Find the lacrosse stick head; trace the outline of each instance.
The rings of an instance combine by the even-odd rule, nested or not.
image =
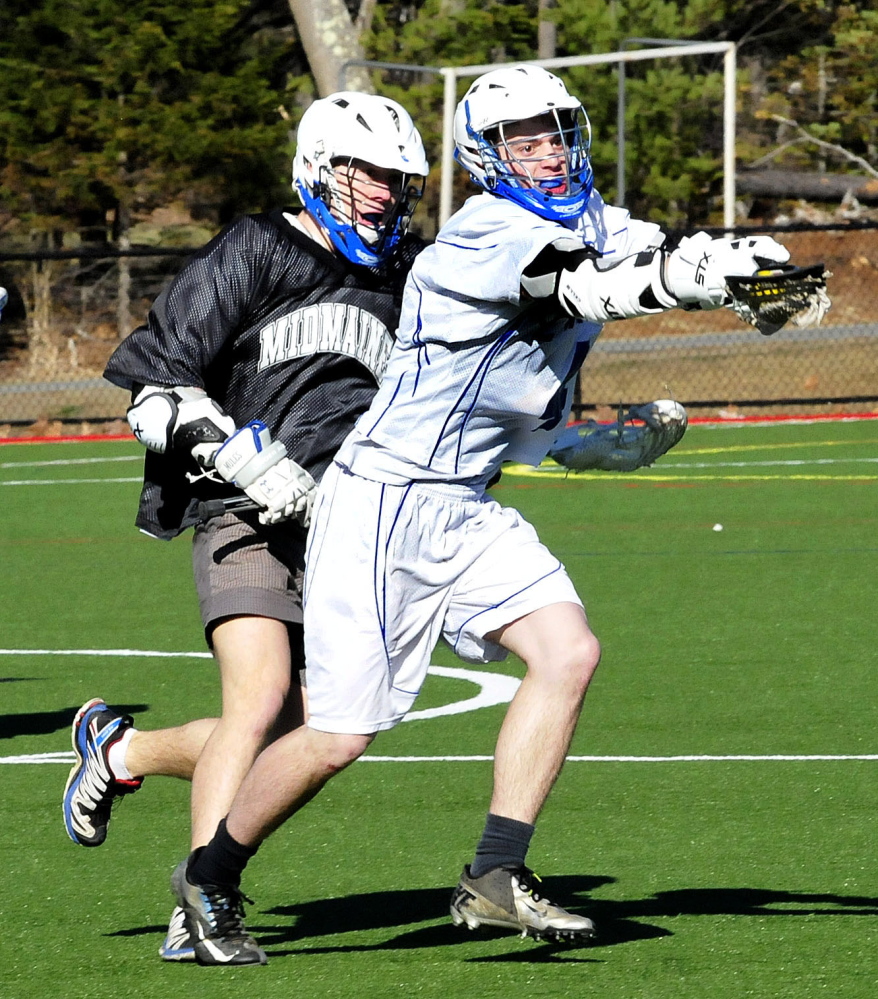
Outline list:
[[[729,305],[744,321],[754,326],[764,335],[772,335],[790,321],[799,327],[819,325],[831,305],[826,286],[827,280],[831,275],[822,262],[804,267],[798,267],[792,264],[774,265],[761,269],[751,276],[730,276],[725,279],[733,300]]]
[[[628,472],[651,465],[681,440],[687,428],[688,420],[685,408],[674,400],[664,399],[620,409],[615,423],[605,424],[590,420],[583,424],[566,428],[558,438],[549,453],[553,460],[573,471],[596,470]]]

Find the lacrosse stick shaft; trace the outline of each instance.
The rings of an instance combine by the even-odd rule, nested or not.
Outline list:
[[[259,505],[246,496],[200,501],[198,505],[198,517],[201,522],[206,522],[229,512],[246,512],[260,509]]]

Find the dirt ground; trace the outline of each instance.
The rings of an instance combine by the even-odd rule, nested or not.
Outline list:
[[[822,326],[826,336],[799,341],[762,337],[745,326],[730,310],[694,314],[677,311],[606,326],[600,345],[617,343],[621,350],[596,352],[586,363],[577,396],[578,414],[610,418],[614,404],[670,396],[687,404],[694,415],[778,412],[773,400],[786,400],[785,412],[832,411],[872,412],[878,405],[873,401],[829,403],[825,400],[878,396],[878,230],[773,233],[790,249],[793,261],[804,265],[822,261],[832,274],[827,284],[833,305]],[[118,342],[118,331],[104,316],[83,325],[81,317],[75,325],[58,313],[63,328],[51,350],[38,357],[27,349],[22,327],[2,330],[7,339],[0,342],[0,436],[37,436],[79,433],[127,432],[124,414],[128,395],[100,381],[104,364]],[[655,349],[624,351],[624,343],[656,338]],[[694,337],[691,349],[682,347],[678,338]],[[676,338],[663,349],[661,339],[668,336]],[[145,313],[148,302],[136,304]]]

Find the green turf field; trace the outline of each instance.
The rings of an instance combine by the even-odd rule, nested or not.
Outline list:
[[[245,888],[255,900],[247,924],[270,954],[267,968],[229,969],[163,965],[156,956],[172,908],[167,876],[187,850],[187,786],[154,777],[116,812],[107,844],[96,851],[75,847],[64,832],[59,803],[69,765],[69,723],[79,704],[96,694],[135,713],[141,727],[163,727],[218,710],[214,666],[204,653],[185,538],[169,545],[142,537],[132,526],[141,460],[134,442],[0,446],[0,787],[3,919],[0,994],[5,999],[57,997],[225,997],[507,999],[529,997],[617,999],[872,999],[878,992],[878,942],[876,612],[878,422],[736,428],[691,427],[682,443],[653,469],[624,476],[507,471],[495,494],[531,518],[578,585],[605,651],[568,763],[542,818],[529,856],[550,896],[593,915],[601,934],[595,946],[560,951],[501,933],[469,934],[447,920],[448,895],[481,830],[491,774],[489,757],[503,705],[413,720],[377,740],[369,756],[332,783],[320,798],[270,840],[247,870]],[[417,711],[459,704],[492,685],[453,674],[430,676]],[[520,666],[509,661],[480,671],[520,677]],[[445,669],[464,667],[444,648],[432,660]],[[107,650],[178,653],[170,656],[100,655]]]

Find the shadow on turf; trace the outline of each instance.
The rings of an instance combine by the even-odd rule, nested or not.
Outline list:
[[[476,939],[511,939],[508,931],[483,929],[476,935],[452,925],[448,917],[449,887],[368,893],[286,905],[251,914],[247,927],[273,957],[307,954],[371,952],[464,945]],[[620,900],[591,900],[584,896],[616,879],[598,876],[561,876],[544,878],[546,896],[561,901],[570,911],[587,913],[597,924],[598,936],[588,949],[671,935],[672,931],[642,920],[687,916],[780,916],[789,917],[829,915],[878,916],[878,897],[802,893],[756,888],[701,888],[669,890],[644,899]],[[466,959],[474,963],[541,963],[555,961],[588,963],[597,959],[572,956],[584,949],[522,941],[522,950]],[[338,944],[330,946],[307,946],[308,939],[367,931],[398,928],[402,931],[387,940],[373,944]],[[121,929],[108,936],[165,935],[165,925]],[[292,925],[264,924],[257,917],[267,915],[293,919]],[[418,922],[432,924],[407,929]]]
[[[264,915],[279,916],[295,921],[290,926],[260,924],[255,914],[248,919],[248,928],[273,958],[298,954],[346,953],[458,946],[480,939],[510,939],[510,932],[491,928],[480,929],[477,935],[451,924],[447,909],[452,891],[450,887],[370,893],[279,906],[265,911]],[[539,963],[555,961],[590,963],[597,959],[569,956],[583,949],[570,946],[520,941],[523,949],[512,952],[469,959],[474,962],[502,962]],[[562,896],[571,912],[587,909],[590,915],[595,905],[576,896],[583,896],[613,879],[603,877],[571,876],[544,879],[546,894],[553,898]],[[598,946],[668,935],[670,931],[624,918],[612,917],[606,912]],[[283,946],[338,934],[397,928],[402,931],[388,940],[373,944],[339,944],[328,946]],[[117,931],[109,936],[136,936],[149,933],[165,934],[165,926],[148,926]],[[440,924],[405,928],[418,923],[436,924]]]
[[[80,706],[52,711],[0,715],[0,739],[24,735],[41,735],[50,734],[62,730],[69,729]],[[150,706],[143,704],[134,704],[130,705],[112,705],[115,710],[125,714],[135,714],[147,711]]]

